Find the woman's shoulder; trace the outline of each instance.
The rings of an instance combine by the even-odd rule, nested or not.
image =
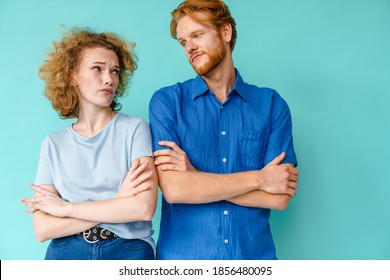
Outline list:
[[[147,123],[144,119],[140,117],[132,116],[122,113],[117,112],[117,121],[119,124],[135,126],[142,125],[147,125]]]
[[[41,143],[41,147],[46,147],[54,145],[61,145],[67,141],[68,138],[69,140],[70,134],[70,126],[63,129],[53,132],[49,133],[42,141]]]

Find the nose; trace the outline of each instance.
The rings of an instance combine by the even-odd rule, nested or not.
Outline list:
[[[197,49],[197,47],[195,43],[190,39],[189,38],[186,42],[185,46],[185,50],[187,53],[191,53]]]
[[[112,85],[113,83],[113,76],[112,78],[111,73],[107,72],[105,72],[105,74],[103,76],[103,80],[105,85]]]

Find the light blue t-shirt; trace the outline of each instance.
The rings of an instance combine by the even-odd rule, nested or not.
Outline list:
[[[73,202],[80,202],[104,200],[114,198],[131,166],[131,162],[138,158],[152,155],[150,130],[148,124],[141,119],[119,113],[97,134],[89,139],[80,135],[70,126],[60,131],[48,135],[41,145],[41,151],[35,185],[49,184],[54,185],[63,199]],[[140,221],[125,223],[103,223],[99,225],[126,239],[141,239],[146,241],[156,248],[152,237],[153,231],[151,222]]]

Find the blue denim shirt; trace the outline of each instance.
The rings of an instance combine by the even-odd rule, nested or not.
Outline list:
[[[261,88],[245,83],[236,69],[236,82],[223,105],[214,95],[200,76],[190,80],[160,89],[153,96],[150,103],[149,116],[154,150],[164,149],[156,143],[161,140],[174,141],[184,150],[194,167],[200,171],[224,174],[260,169],[282,152],[286,152],[284,163],[298,164],[293,147],[291,114],[286,103],[274,89]],[[203,204],[169,204],[163,197],[160,230],[157,252],[157,259],[276,259],[275,248],[269,225],[270,209],[244,207],[225,201]]]

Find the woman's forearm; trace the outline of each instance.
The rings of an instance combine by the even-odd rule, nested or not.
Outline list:
[[[38,210],[34,212],[33,217],[34,230],[36,237],[39,242],[43,242],[47,240],[72,235],[86,230],[100,223],[95,222],[66,217],[62,218],[51,215]]]

